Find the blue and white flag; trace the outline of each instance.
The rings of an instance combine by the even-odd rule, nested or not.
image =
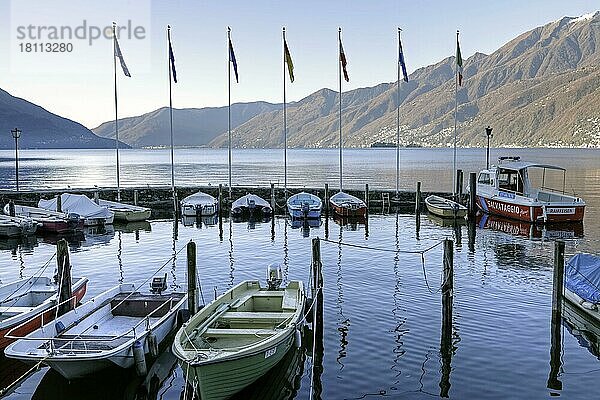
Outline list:
[[[168,34],[169,54],[169,62],[171,67],[173,79],[174,82],[177,83],[177,77],[175,65],[175,59],[173,50],[171,42],[170,32],[169,28]]]
[[[238,75],[237,64],[233,47],[231,40],[230,38],[229,41],[229,60],[233,65],[235,75],[236,79],[236,82],[239,83],[239,79]]]
[[[407,82],[409,81],[405,63],[403,51],[401,41],[399,35],[399,57],[398,61],[402,70],[403,75],[403,79],[406,83]]]
[[[114,41],[114,56],[118,58],[120,62],[124,75],[128,77],[132,77],[125,62],[121,51],[120,48],[116,35],[113,35]]]

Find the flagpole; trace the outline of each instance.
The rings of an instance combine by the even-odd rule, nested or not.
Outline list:
[[[174,207],[176,207],[176,198],[174,178],[174,148],[173,125],[173,120],[172,97],[172,83],[171,60],[169,53],[168,60],[168,67],[169,89],[169,104],[170,126],[170,145],[171,167],[171,186],[174,204]],[[167,38],[170,46],[171,40],[170,32],[171,28],[170,25],[168,25],[167,30]]]
[[[458,102],[457,98],[458,84],[458,65],[456,66],[455,81],[455,100],[454,131],[454,135],[453,158],[453,170],[452,189],[453,199],[456,200],[455,195],[456,197],[456,170],[457,164],[456,166],[457,140],[457,106]],[[459,32],[457,29],[457,47],[458,45]]]
[[[116,44],[115,40],[116,30],[116,24],[117,23],[113,22],[113,55],[114,77],[114,93],[115,115],[115,137],[116,159],[116,169],[117,191],[117,201],[120,202],[121,201],[120,178],[119,155],[119,147],[118,124],[118,112],[117,89],[117,84],[116,61]]]
[[[396,151],[396,191],[395,195],[397,200],[399,197],[399,171],[400,149],[400,67],[400,59],[398,59],[397,66],[397,134],[396,140],[397,144]],[[400,42],[401,28],[398,27],[398,57],[400,57]]]
[[[232,196],[232,145],[231,122],[231,60],[231,51],[229,47],[230,45],[230,34],[231,30],[229,26],[227,29],[227,36],[228,40],[227,44],[228,58],[228,174],[229,198],[233,197]]]
[[[283,38],[283,113],[284,135],[284,198],[288,199],[287,198],[287,133],[286,98],[286,70],[285,47],[285,26],[282,30]]]
[[[340,192],[342,192],[343,180],[342,157],[342,148],[343,144],[342,137],[342,69],[341,54],[340,52],[338,63],[339,87],[339,165],[340,175],[339,179],[340,187]],[[341,47],[341,26],[338,29],[338,38],[339,44]]]

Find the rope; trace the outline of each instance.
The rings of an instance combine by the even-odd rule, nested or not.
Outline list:
[[[340,245],[362,249],[372,250],[376,251],[389,252],[397,254],[420,254],[422,255],[426,253],[435,248],[443,243],[443,241],[439,241],[439,242],[423,250],[411,250],[389,249],[361,245],[342,242],[343,241],[335,241],[327,239],[319,239],[322,241]]]

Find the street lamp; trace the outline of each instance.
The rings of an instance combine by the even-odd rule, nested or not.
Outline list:
[[[493,137],[492,130],[494,129],[489,126],[486,129],[485,127],[487,138],[487,145],[486,164],[486,169],[489,169],[490,165],[489,164],[489,160],[490,142],[490,138]]]
[[[18,139],[20,138],[22,131],[17,128],[13,129],[15,130],[11,130],[12,137],[15,139],[15,164],[16,184],[16,190],[18,193],[19,189],[19,185],[18,164]]]

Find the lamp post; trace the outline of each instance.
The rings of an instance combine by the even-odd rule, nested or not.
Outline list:
[[[16,128],[13,130],[11,130],[12,137],[15,139],[15,163],[16,185],[16,190],[18,193],[19,189],[19,185],[18,164],[18,140],[20,137],[22,132],[20,129]]]
[[[492,130],[494,129],[489,126],[486,129],[485,127],[487,138],[487,144],[486,163],[486,169],[489,169],[490,165],[489,164],[489,160],[490,142],[490,138],[493,137]]]

